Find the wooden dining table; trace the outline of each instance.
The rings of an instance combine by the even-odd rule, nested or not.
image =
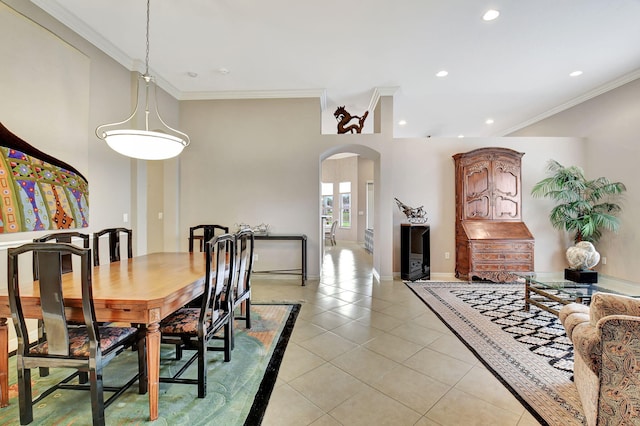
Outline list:
[[[202,294],[204,290],[205,260],[205,253],[155,253],[136,257],[94,267],[92,276],[93,296],[97,322],[124,322],[144,325],[146,329],[147,371],[147,387],[149,399],[149,416],[151,421],[158,418],[160,350],[161,336],[159,330],[159,322],[173,312]],[[6,285],[0,288],[0,407],[8,406],[8,329],[7,318],[11,317]],[[83,321],[80,273],[75,271],[63,275],[63,293],[65,297],[66,314],[68,320]],[[21,280],[20,289],[25,316],[29,318],[41,318],[41,313],[39,308],[40,300],[37,286],[29,279]]]

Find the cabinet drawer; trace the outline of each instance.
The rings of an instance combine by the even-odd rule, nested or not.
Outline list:
[[[533,256],[532,253],[527,251],[523,252],[517,252],[512,252],[501,253],[495,252],[474,252],[472,255],[473,261],[488,261],[497,262],[501,261],[508,262],[516,262],[531,261]]]
[[[520,272],[529,272],[533,270],[533,265],[530,263],[504,263],[504,264],[477,262],[472,265],[472,271],[483,272],[499,271]]]
[[[516,251],[520,252],[525,251],[533,251],[533,243],[529,242],[503,242],[497,241],[495,242],[472,242],[471,245],[472,250],[476,252],[493,252]]]

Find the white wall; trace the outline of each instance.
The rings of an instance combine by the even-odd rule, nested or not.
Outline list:
[[[622,202],[623,210],[620,216],[621,225],[618,234],[606,232],[596,247],[601,255],[607,257],[607,265],[600,264],[597,269],[605,274],[637,282],[639,281],[635,263],[640,257],[640,223],[637,219],[640,215],[640,183],[637,177],[638,158],[640,160],[640,145],[638,141],[640,133],[640,79],[638,79],[512,134],[516,136],[555,136],[576,135],[583,136],[586,140],[583,152],[584,162],[570,157],[564,161],[557,158],[554,151],[553,157],[565,165],[578,165],[583,167],[588,178],[604,176],[613,181],[621,181],[626,185],[627,189]]]

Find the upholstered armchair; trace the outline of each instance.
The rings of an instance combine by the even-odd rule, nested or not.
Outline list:
[[[574,378],[588,425],[631,425],[640,423],[640,299],[605,293],[595,293],[589,306],[573,303],[566,305],[560,310],[559,316],[568,336],[573,343],[575,355],[574,364]]]

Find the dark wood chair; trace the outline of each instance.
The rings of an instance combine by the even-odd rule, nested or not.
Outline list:
[[[82,239],[84,248],[90,248],[89,241],[90,235],[78,232],[60,232],[58,233],[52,233],[33,240],[34,243],[54,242],[59,243],[67,243],[71,244],[73,238]],[[72,255],[69,254],[62,257],[62,264],[61,262],[62,274],[72,272]],[[33,252],[33,279],[38,280],[38,261],[37,252]]]
[[[198,241],[200,252],[204,251],[204,243],[211,240],[215,235],[218,229],[220,233],[229,234],[229,227],[224,226],[215,224],[211,225],[205,225],[203,224],[191,227],[190,226],[189,235],[189,252],[193,252],[194,246],[194,242]],[[202,234],[196,232],[202,229]]]
[[[8,249],[8,294],[10,307],[18,341],[16,357],[20,420],[21,424],[30,424],[33,420],[33,405],[58,389],[89,389],[91,394],[93,425],[105,425],[104,409],[139,378],[140,393],[146,393],[146,359],[144,334],[131,327],[102,327],[97,324],[92,295],[92,281],[91,250],[66,243],[30,243],[19,247]],[[19,257],[28,253],[38,256],[38,282],[41,314],[47,331],[47,340],[42,342],[30,342],[19,286]],[[84,318],[84,327],[70,326],[66,319],[62,279],[62,258],[66,255],[78,256],[80,260],[80,271],[82,283],[82,310]],[[103,367],[127,347],[134,345],[138,346],[138,373],[121,388],[103,387]],[[57,385],[47,390],[33,400],[31,384],[31,369],[38,367],[72,368],[78,371]],[[89,385],[71,384],[72,379],[81,372],[89,373]],[[117,392],[104,402],[103,390]]]
[[[89,235],[87,234],[76,232],[61,232],[57,233],[52,233],[33,240],[34,243],[54,242],[61,243],[67,243],[71,244],[73,238],[77,238],[82,239],[84,248],[89,248]],[[68,273],[73,271],[72,260],[72,254],[66,254],[61,257],[61,270],[62,274]],[[39,280],[38,256],[38,252],[33,252],[33,280]],[[39,342],[46,341],[46,334],[42,320],[38,320],[38,330]],[[45,367],[41,367],[39,370],[40,377],[48,376],[49,372],[49,369]],[[81,377],[81,383],[85,383],[89,380],[84,372]]]
[[[254,232],[250,229],[245,229],[235,234],[235,256],[234,263],[235,267],[233,284],[231,295],[231,299],[232,305],[231,310],[232,316],[231,320],[232,334],[232,350],[234,346],[234,337],[233,328],[235,319],[244,320],[246,329],[251,329],[251,274],[253,266],[254,244]],[[235,315],[238,308],[240,311],[240,315]]]
[[[203,224],[195,226],[189,228],[189,252],[193,252],[196,240],[200,251],[204,251],[204,243],[211,240],[215,236],[217,231],[220,235],[229,233],[229,227],[215,224]],[[200,307],[201,303],[201,298],[199,297],[188,303],[185,307]],[[202,233],[198,232],[202,229]]]
[[[229,234],[222,234],[205,243],[206,266],[204,288],[204,293],[200,308],[183,307],[160,322],[161,342],[176,345],[176,358],[180,359],[180,352],[184,349],[197,351],[172,377],[161,377],[160,382],[191,384],[198,384],[198,398],[204,398],[206,394],[206,385],[207,371],[206,355],[208,351],[224,350],[224,361],[229,362],[231,358],[231,334],[230,291],[234,268],[232,255],[227,265],[227,252],[234,253],[235,237]],[[197,379],[182,378],[181,376],[197,358]],[[223,329],[223,346],[210,347],[209,343],[220,329]]]
[[[132,235],[132,230],[125,228],[107,228],[93,234],[93,246],[94,266],[98,266],[100,264],[99,245],[99,240],[102,235],[108,235],[110,263],[117,262],[121,260],[121,253],[120,238],[121,234],[125,234],[127,239],[127,258],[133,258]]]

